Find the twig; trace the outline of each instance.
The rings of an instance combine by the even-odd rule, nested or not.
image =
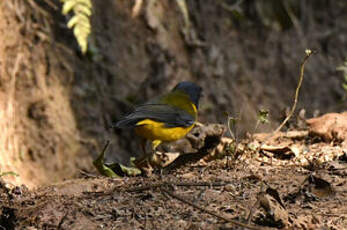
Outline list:
[[[168,184],[164,182],[165,183],[158,183],[145,186],[142,186],[130,188],[125,191],[127,192],[139,192],[148,190],[157,188]]]
[[[249,211],[249,214],[247,218],[247,223],[249,224],[251,220],[251,217],[252,219],[254,212],[254,210],[258,205],[259,207],[260,201],[259,197],[258,197],[256,202],[254,203]]]
[[[230,184],[230,182],[223,182],[225,183],[221,182],[181,182],[179,183],[172,183],[172,185],[179,186],[204,186],[215,187],[219,187],[224,186]]]
[[[28,0],[28,2],[33,9],[35,9],[44,16],[47,17],[49,16],[49,13],[43,8],[34,1],[32,0]]]
[[[135,3],[132,9],[132,18],[133,18],[137,17],[141,9],[143,2],[143,0],[135,0]]]
[[[232,160],[235,162],[241,154],[237,154],[239,153],[239,150],[240,140],[238,136],[238,131],[236,123],[237,121],[242,119],[243,109],[243,107],[241,107],[238,115],[237,118],[230,117],[228,114],[228,122],[227,122],[229,133],[230,134],[232,139],[234,139],[234,149],[230,151],[233,155],[232,156],[233,159],[230,159],[230,155],[227,156],[227,158],[226,167],[230,167],[231,165],[230,161]],[[232,143],[227,144],[229,145],[229,150]],[[230,126],[233,125],[232,127]],[[232,129],[233,127],[233,131]]]
[[[182,187],[187,186],[185,187],[194,186],[201,186],[218,187],[227,185],[230,182],[224,182],[226,183],[220,182],[177,182],[179,183],[171,182],[160,182],[162,183],[157,183],[149,185],[136,187],[130,188],[125,191],[128,192],[138,192],[147,190],[154,189],[161,187],[170,186],[180,186]]]
[[[61,219],[57,227],[57,230],[60,230],[62,226],[62,225],[66,218],[68,214],[68,212],[66,213],[65,214]]]
[[[304,68],[305,64],[309,58],[312,54],[316,53],[316,52],[309,50],[307,50],[306,54],[301,64],[300,71],[300,75],[298,85],[295,92],[294,103],[288,115],[285,119],[275,131],[275,133],[279,132],[282,128],[288,121],[292,116],[296,108],[296,107],[298,100],[299,93],[302,83],[304,75]]]
[[[102,151],[102,154],[104,154],[110,143],[110,140],[107,140],[105,145]]]
[[[305,54],[306,54],[301,64],[300,71],[299,81],[295,92],[294,101],[293,105],[288,115],[278,127],[275,131],[270,134],[263,142],[263,143],[259,148],[261,149],[266,142],[277,133],[279,132],[292,116],[296,108],[296,107],[298,100],[299,93],[302,83],[304,75],[304,68],[305,64],[311,55],[316,53],[315,51],[307,50],[306,50]]]
[[[238,1],[232,5],[228,5],[228,4],[224,2],[226,1],[218,1],[218,4],[224,9],[230,12],[234,13],[234,11],[241,11],[240,6],[242,4],[243,0],[240,0]]]
[[[256,230],[262,229],[260,230],[267,229],[268,228],[263,228],[247,224],[233,220],[221,215],[216,213],[216,211],[211,211],[207,209],[201,207],[186,199],[179,196],[164,188],[161,188],[161,191],[174,198],[195,208],[201,211],[209,214],[225,221],[233,224],[239,226],[249,229]]]
[[[59,11],[59,8],[55,3],[50,0],[46,0],[45,3],[51,7],[53,9],[57,11],[58,9]]]
[[[79,170],[80,174],[86,177],[97,178],[98,176],[87,172],[83,170]]]

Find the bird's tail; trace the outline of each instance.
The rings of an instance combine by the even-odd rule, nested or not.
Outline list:
[[[124,118],[126,119],[123,119],[114,124],[111,125],[111,128],[121,128],[119,129],[128,128],[134,128],[141,119],[128,118]]]

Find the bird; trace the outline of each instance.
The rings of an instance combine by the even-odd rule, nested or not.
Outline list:
[[[142,138],[141,144],[142,150],[146,156],[146,147],[147,141],[151,141],[152,154],[156,151],[157,147],[163,142],[170,142],[178,140],[187,135],[197,122],[198,116],[199,101],[202,92],[202,88],[193,82],[187,81],[182,81],[175,86],[171,91],[156,98],[152,99],[145,103],[135,107],[134,111],[129,114],[117,122],[113,127],[124,129],[129,128],[134,129],[136,135]]]

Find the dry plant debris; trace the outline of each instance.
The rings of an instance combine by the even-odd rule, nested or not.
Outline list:
[[[109,178],[85,175],[81,178],[29,191],[25,186],[17,187],[1,183],[1,206],[0,225],[6,228],[29,229],[344,229],[347,224],[347,180],[347,153],[341,142],[326,142],[321,138],[311,135],[311,131],[296,131],[277,133],[260,150],[249,147],[261,142],[268,135],[258,134],[240,142],[236,155],[230,146],[235,142],[222,136],[225,130],[220,125],[198,126],[186,140],[191,146],[180,156],[160,172],[153,171],[150,177],[142,176],[118,178]],[[181,148],[179,143],[171,149]],[[306,162],[299,161],[303,155]]]
[[[313,135],[317,135],[321,137],[326,141],[335,141],[341,142],[344,147],[347,148],[347,112],[343,112],[345,113],[329,113],[317,118],[307,119],[307,125],[308,123],[310,129],[310,133]]]

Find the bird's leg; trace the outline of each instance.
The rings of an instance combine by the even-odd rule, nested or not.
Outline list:
[[[144,156],[148,155],[146,153],[146,145],[147,143],[146,139],[142,139],[140,145],[141,143],[141,148],[143,152],[143,156]]]
[[[153,168],[150,162],[154,163],[153,155],[156,153],[156,148],[160,145],[161,141],[162,140],[153,140],[152,143],[152,151],[150,155],[146,155],[146,157],[142,162],[142,163],[146,162],[147,168],[147,175],[150,175],[152,173],[153,169]]]
[[[159,166],[160,164],[160,157],[156,156],[156,151],[157,147],[163,142],[160,140],[153,140],[152,143],[152,153],[150,158],[152,165]]]
[[[140,155],[136,160],[135,158],[134,164],[137,166],[135,167],[141,168],[141,164],[142,166],[144,162],[148,157],[148,154],[146,152],[146,148],[147,140],[145,139],[141,139],[140,144],[141,149],[142,151],[142,155]]]
[[[141,161],[141,165],[142,164],[145,162],[148,168],[151,170],[152,168],[149,162],[149,159],[147,158],[152,157],[147,153],[146,152],[146,143],[147,143],[146,139],[143,139],[141,143],[142,148],[144,155]]]
[[[147,170],[149,174],[152,170],[153,169],[150,163],[154,154],[156,153],[156,148],[160,145],[162,141],[160,140],[153,140],[152,143],[152,150],[150,154],[146,153],[146,141],[147,140],[143,139],[141,141],[141,147],[144,155],[134,162],[138,168],[143,168],[143,166],[147,166],[148,170]]]
[[[152,143],[152,154],[155,154],[156,148],[160,145],[162,141],[160,140],[153,140]]]

